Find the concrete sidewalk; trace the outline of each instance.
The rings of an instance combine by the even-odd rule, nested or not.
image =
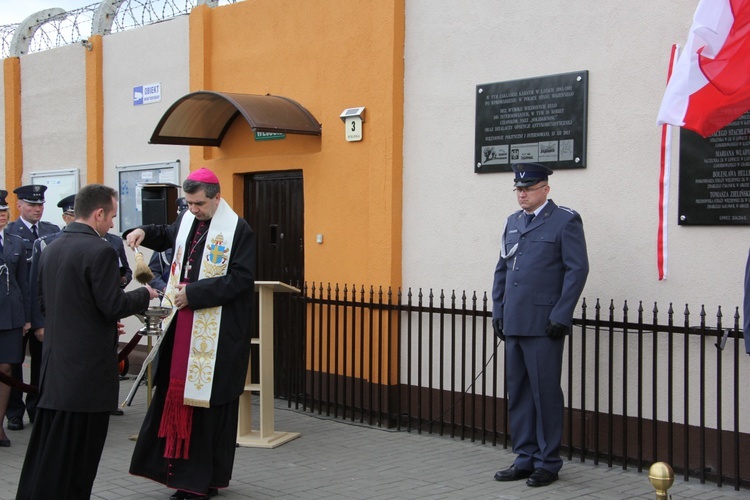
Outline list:
[[[595,465],[590,462],[566,461],[557,482],[547,488],[529,488],[524,482],[500,483],[493,479],[494,472],[511,464],[514,458],[510,450],[436,435],[410,433],[365,426],[286,408],[286,402],[276,401],[276,430],[300,432],[300,437],[274,449],[238,448],[232,481],[228,489],[220,491],[217,499],[447,499],[655,499],[655,492],[648,480],[647,473]],[[129,438],[137,433],[146,411],[146,389],[141,387],[132,406],[125,408],[125,416],[111,418],[108,437],[92,496],[97,499],[154,499],[167,500],[173,491],[149,480],[131,476],[127,473],[134,442]],[[7,431],[13,446],[0,449],[0,499],[9,500],[14,498],[31,427],[27,424],[23,431]],[[714,484],[702,484],[695,478],[686,483],[678,477],[669,492],[673,499],[738,499],[750,496],[747,488],[736,492],[732,486],[718,487]],[[121,392],[123,399],[132,383],[132,379],[121,382]]]

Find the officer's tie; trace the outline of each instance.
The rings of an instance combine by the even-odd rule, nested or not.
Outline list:
[[[533,213],[525,213],[525,223],[527,228],[531,223],[535,216],[535,214]]]
[[[37,229],[35,224],[34,223],[31,227],[31,230],[34,237],[34,239],[38,239],[38,234]]]

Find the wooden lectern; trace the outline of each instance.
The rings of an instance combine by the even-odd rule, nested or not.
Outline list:
[[[300,433],[275,431],[274,426],[274,362],[273,343],[274,321],[274,293],[286,293],[299,292],[300,290],[287,284],[276,281],[255,281],[255,288],[259,298],[259,337],[251,340],[253,344],[259,345],[259,381],[255,384],[251,379],[251,368],[248,364],[244,393],[240,396],[237,441],[239,446],[251,447],[274,448],[298,437]],[[252,430],[252,392],[260,392],[259,429]]]

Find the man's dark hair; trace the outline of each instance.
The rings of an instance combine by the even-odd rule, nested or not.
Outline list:
[[[194,194],[201,190],[203,190],[207,198],[214,198],[220,191],[220,185],[212,183],[207,183],[191,180],[185,180],[183,183],[183,192],[190,194]]]
[[[83,187],[76,195],[74,203],[74,210],[76,219],[85,219],[92,215],[97,209],[103,208],[107,214],[115,208],[114,200],[118,200],[118,194],[116,190],[110,187],[99,184],[90,184]]]

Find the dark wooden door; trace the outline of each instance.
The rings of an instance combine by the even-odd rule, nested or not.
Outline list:
[[[245,217],[255,232],[257,245],[256,281],[280,281],[301,289],[304,283],[304,205],[303,178],[301,170],[252,174],[245,177],[246,210]],[[290,397],[303,391],[304,359],[305,310],[300,299],[290,294],[278,293],[274,301],[274,360],[275,396]],[[252,366],[257,370],[258,364],[257,353],[254,348],[252,356]]]

